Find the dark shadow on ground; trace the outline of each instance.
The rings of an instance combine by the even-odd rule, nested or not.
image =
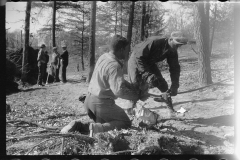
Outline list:
[[[222,126],[234,126],[234,114],[230,115],[224,115],[210,118],[206,119],[202,118],[192,119],[190,120],[192,124],[193,123],[200,124],[204,124],[206,125],[219,127]]]
[[[185,130],[179,131],[179,134],[181,134],[181,136],[185,136],[193,139],[202,141],[206,142],[206,146],[207,145],[217,146],[224,145],[223,141],[224,143],[225,139],[220,138],[216,136],[208,134],[206,134],[196,131],[194,131],[194,128],[190,130]]]
[[[234,84],[228,84],[224,83],[220,83],[216,85],[223,86],[234,86]]]
[[[187,62],[197,62],[198,60],[198,58],[194,57],[188,57],[184,58],[186,57],[181,58],[180,56],[179,61],[180,63]]]
[[[83,80],[69,79],[68,78],[67,83],[77,84],[75,83],[84,83],[84,81]]]
[[[47,89],[42,87],[40,88],[30,88],[22,90],[20,91],[24,92],[33,91],[40,89]]]
[[[192,102],[193,103],[201,102],[214,101],[219,99],[208,98],[208,99],[197,100],[187,101],[179,102],[173,103],[173,107],[174,106],[181,104]]]
[[[176,105],[178,105],[191,102],[194,103],[201,102],[214,101],[219,99],[214,99],[211,98],[207,99],[198,100],[186,101],[173,103],[174,108]],[[152,108],[147,108],[153,110],[164,108],[167,108],[167,106],[160,106]],[[159,102],[156,100],[155,100],[155,101]]]

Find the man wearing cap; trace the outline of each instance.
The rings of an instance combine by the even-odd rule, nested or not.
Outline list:
[[[170,92],[172,96],[176,96],[178,89],[179,85],[180,67],[178,59],[178,54],[177,49],[182,45],[186,44],[188,40],[183,35],[181,32],[173,32],[169,38],[165,38],[160,36],[156,36],[150,37],[145,41],[139,44],[134,48],[132,53],[128,62],[128,75],[130,83],[134,85],[136,89],[139,89],[142,93],[143,97],[147,98],[148,96],[147,91],[149,87],[156,87],[162,92]],[[156,63],[164,60],[166,59],[169,66],[170,77],[172,82],[170,90],[167,83],[163,77]],[[131,102],[128,111],[130,115],[133,107],[134,107],[136,102]]]
[[[38,53],[38,55],[37,59],[39,71],[38,76],[37,84],[40,86],[45,86],[42,84],[43,82],[44,75],[46,71],[45,71],[47,63],[47,59],[45,55],[46,53],[45,54],[46,50],[46,46],[43,44],[42,44]]]
[[[52,59],[52,63],[51,64],[53,68],[53,71],[54,75],[53,73],[54,78],[54,82],[60,82],[59,75],[60,60],[60,55],[57,50],[57,47],[53,47]]]
[[[66,69],[68,65],[68,61],[69,55],[67,49],[66,43],[62,43],[62,46],[61,44],[63,51],[62,55],[61,53],[60,56],[61,70],[61,81],[62,83],[66,83],[67,82],[66,77]]]

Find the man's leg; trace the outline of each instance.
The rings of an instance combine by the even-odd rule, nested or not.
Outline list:
[[[38,75],[38,79],[37,83],[38,85],[42,85],[42,81],[43,77],[44,73],[43,75],[44,67],[41,63],[38,67],[39,72]]]
[[[55,70],[56,74],[55,77],[55,81],[58,82],[60,81],[59,76],[59,69],[60,68],[56,67],[56,72]]]
[[[66,81],[66,67],[67,66],[63,65],[61,67],[61,80],[64,84]]]

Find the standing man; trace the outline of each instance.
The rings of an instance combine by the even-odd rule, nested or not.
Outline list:
[[[60,54],[60,58],[61,70],[61,81],[62,83],[66,83],[67,82],[66,77],[66,69],[68,65],[68,63],[69,55],[67,50],[67,46],[65,42],[62,42],[62,46],[63,52],[64,53]]]
[[[60,82],[59,75],[60,61],[60,57],[59,59],[60,55],[57,51],[57,47],[53,47],[52,59],[52,63],[51,64],[53,68],[54,83],[56,82]]]
[[[133,84],[135,88],[141,90],[141,94],[146,95],[148,94],[147,91],[149,87],[156,87],[162,92],[167,92],[171,94],[171,96],[176,96],[179,86],[180,67],[178,59],[178,54],[177,49],[181,46],[187,44],[187,38],[185,38],[181,32],[173,32],[169,38],[165,38],[158,36],[151,37],[136,46],[133,51],[128,62],[128,76],[131,84]],[[163,77],[156,63],[164,60],[166,59],[169,66],[170,77],[172,84],[169,90],[167,83]],[[137,101],[132,101],[129,106],[128,113],[130,114],[132,113],[132,109],[135,105]],[[166,98],[169,96],[163,96]],[[172,110],[173,112],[173,108],[169,108]]]
[[[122,108],[115,104],[115,99],[120,98],[136,101],[140,98],[138,92],[132,88],[130,84],[124,79],[123,74],[123,65],[119,60],[124,60],[125,56],[125,52],[127,51],[126,46],[129,45],[127,39],[119,35],[115,35],[112,39],[110,46],[110,52],[102,54],[98,59],[94,70],[92,76],[88,89],[88,93],[84,103],[84,106],[87,112],[89,117],[96,123],[84,124],[77,120],[71,122],[65,127],[61,131],[62,133],[66,133],[70,131],[75,131],[90,132],[90,136],[93,136],[94,133],[103,132],[115,129],[126,129],[131,126],[131,122],[129,118],[125,112]]]
[[[44,44],[42,44],[38,53],[38,55],[37,59],[39,72],[38,74],[38,78],[37,82],[38,86],[44,86],[43,83],[43,79],[46,71],[45,71],[47,63],[47,59],[45,55],[46,47]]]

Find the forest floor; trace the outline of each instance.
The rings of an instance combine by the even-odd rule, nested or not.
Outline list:
[[[67,70],[67,77],[68,81],[66,84],[56,83],[42,87],[38,87],[37,85],[21,88],[21,92],[6,95],[6,101],[10,106],[12,111],[6,114],[6,155],[50,155],[73,154],[78,155],[89,154],[93,155],[120,154],[234,154],[234,79],[228,80],[216,85],[192,92],[185,93],[172,97],[174,109],[178,111],[181,107],[187,110],[183,119],[175,120],[172,119],[164,120],[151,129],[144,129],[138,126],[138,120],[134,119],[131,129],[118,131],[115,130],[99,134],[93,139],[83,136],[78,137],[79,133],[68,134],[64,137],[58,134],[60,129],[74,119],[80,119],[86,122],[91,121],[84,111],[83,104],[77,99],[81,94],[86,93],[88,85],[80,78],[86,74],[86,72],[76,72],[75,69],[76,64],[71,64]],[[187,91],[193,89],[199,88],[198,81],[198,62],[196,57],[182,56],[180,54],[179,59],[181,67],[180,85],[179,92]],[[221,53],[213,55],[211,59],[212,77],[214,83],[234,76],[234,59]],[[149,108],[164,117],[166,109],[163,103],[154,101],[152,98],[148,98],[146,107]],[[127,100],[117,99],[116,103],[124,109]],[[167,69],[162,72],[167,81],[171,84],[168,71]],[[155,87],[148,92],[160,94]]]

